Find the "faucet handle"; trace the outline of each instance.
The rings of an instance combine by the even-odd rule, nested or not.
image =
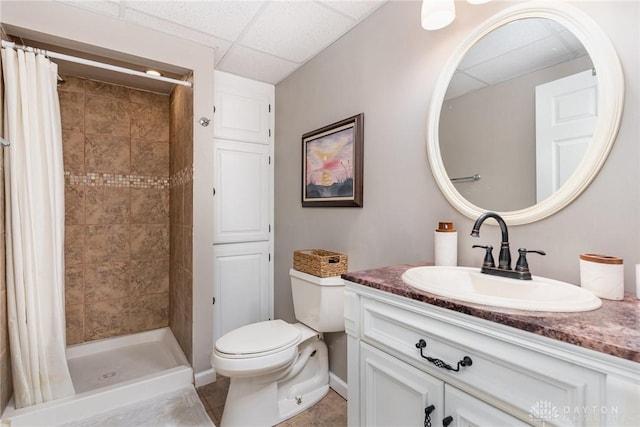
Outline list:
[[[492,254],[493,246],[489,245],[473,245],[472,248],[482,248],[486,250],[485,257],[483,263],[483,267],[490,267],[494,268],[495,266],[495,262]]]
[[[528,250],[525,248],[519,248],[518,250],[519,256],[518,260],[516,264],[515,271],[522,272],[529,272],[529,268],[526,256],[527,253],[536,253],[542,255],[546,255],[545,251],[535,250]]]

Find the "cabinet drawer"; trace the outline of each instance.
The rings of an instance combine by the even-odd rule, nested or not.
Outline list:
[[[602,420],[586,419],[600,416],[580,409],[589,407],[600,408],[604,404],[598,390],[605,377],[601,374],[531,348],[525,348],[466,327],[463,322],[455,323],[443,321],[437,314],[425,316],[424,308],[419,314],[403,307],[398,307],[363,297],[361,339],[366,342],[404,360],[420,369],[483,399],[504,410],[533,421],[545,421],[557,425],[567,425],[602,424]],[[425,341],[424,355],[441,360],[455,368],[458,361],[467,356],[472,359],[472,364],[455,372],[437,366],[422,357],[416,345],[421,339]]]

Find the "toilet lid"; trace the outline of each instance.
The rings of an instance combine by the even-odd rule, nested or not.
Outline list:
[[[299,329],[279,319],[275,320],[265,321],[244,326],[227,333],[217,340],[216,345],[216,349],[221,353],[241,355],[246,355],[269,352],[283,348],[287,348],[298,343],[301,336]]]

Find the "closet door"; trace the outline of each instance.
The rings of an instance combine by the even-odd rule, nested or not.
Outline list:
[[[269,242],[255,242],[251,243],[216,245],[214,249],[214,282],[218,284],[214,290],[215,301],[214,308],[214,335],[216,339],[234,329],[249,324],[270,319],[271,294],[269,284]]]
[[[215,88],[214,101],[215,105],[214,124],[214,136],[218,138],[264,144],[271,144],[271,131],[270,116],[272,107],[271,96],[273,86],[243,78],[222,72],[215,72]]]
[[[214,340],[232,330],[245,325],[273,318],[273,264],[271,258],[273,251],[273,205],[274,185],[273,164],[274,136],[272,131],[274,124],[274,86],[222,72],[215,71],[214,147],[214,162],[212,166],[214,178],[214,227],[213,231],[214,249]]]
[[[214,210],[215,214],[214,223],[214,244],[237,242],[265,241],[270,239],[270,195],[269,186],[270,164],[269,147],[260,144],[214,139]]]

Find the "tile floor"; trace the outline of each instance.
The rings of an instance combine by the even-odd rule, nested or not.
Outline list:
[[[284,427],[342,427],[347,425],[347,402],[338,394],[334,391],[330,389],[329,393],[320,401],[307,410],[285,421],[277,426]],[[219,427],[229,384],[229,378],[219,376],[216,382],[197,389],[198,394],[208,414],[215,424]]]

